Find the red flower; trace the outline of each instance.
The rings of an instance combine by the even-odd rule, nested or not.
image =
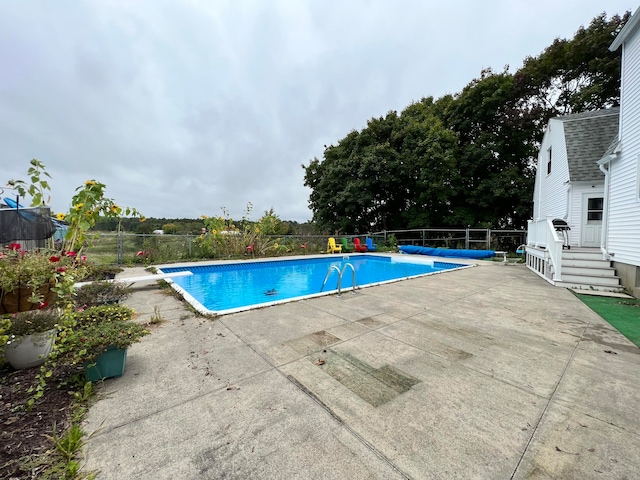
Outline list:
[[[253,247],[254,246],[250,245],[245,248],[249,251],[253,251]]]
[[[144,256],[145,254],[145,252],[141,250],[142,251],[138,251],[136,255],[137,256]]]
[[[40,302],[39,307],[37,308],[42,309],[43,309],[47,307],[50,304],[47,302]]]
[[[68,269],[65,267],[59,267],[57,270],[58,273],[62,273],[66,271]]]
[[[62,257],[53,255],[49,258],[50,262],[56,263],[54,262],[58,262],[62,259],[60,258]]]
[[[68,251],[67,253],[66,251],[66,256],[69,257],[75,257],[76,255],[76,253],[72,251]]]
[[[21,249],[21,245],[17,243],[12,243],[6,247],[8,248],[6,249],[11,250],[19,250]]]

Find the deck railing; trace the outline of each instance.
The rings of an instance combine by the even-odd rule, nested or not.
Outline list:
[[[554,281],[560,281],[562,272],[562,262],[563,240],[559,238],[551,217],[548,217],[544,219],[530,220],[528,224],[527,246],[535,248],[527,249],[527,265],[537,273],[549,280]]]

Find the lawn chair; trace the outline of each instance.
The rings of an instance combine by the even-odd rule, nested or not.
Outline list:
[[[344,237],[341,238],[342,251],[348,253],[352,253],[353,251],[353,247],[349,245],[348,240]]]
[[[334,237],[329,237],[327,247],[327,253],[341,253],[342,251],[342,246],[338,245],[336,245],[336,242]]]
[[[377,244],[374,244],[372,239],[368,237],[367,237],[365,241],[366,241],[366,244],[368,251],[373,252],[377,250]]]
[[[361,243],[359,237],[358,239],[357,237],[353,239],[354,248],[356,252],[360,252],[362,253],[367,252],[368,248],[367,245]]]

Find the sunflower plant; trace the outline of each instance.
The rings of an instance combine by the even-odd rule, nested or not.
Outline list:
[[[204,222],[203,234],[197,240],[203,249],[211,256],[237,256],[245,254],[258,255],[264,255],[268,252],[277,250],[277,239],[271,238],[279,232],[281,222],[273,209],[266,211],[262,217],[255,223],[248,220],[254,205],[248,203],[244,214],[240,221],[236,222],[230,217],[226,208],[222,208],[224,216],[210,217],[204,215],[200,216]]]
[[[68,213],[60,213],[55,216],[59,219],[65,221],[68,225],[67,234],[63,243],[63,250],[81,251],[87,239],[87,232],[94,227],[98,218],[121,218],[121,216],[136,216],[145,219],[135,208],[119,206],[113,199],[105,197],[104,193],[106,185],[95,180],[87,180],[84,184],[76,189],[76,193],[72,199],[71,207]]]
[[[97,220],[102,217],[111,218],[119,218],[126,216],[140,217],[141,222],[145,219],[135,208],[119,206],[113,199],[105,197],[105,184],[92,179],[87,181],[76,189],[76,194],[73,196],[69,212],[65,213],[60,212],[54,216],[59,220],[68,223],[67,233],[62,246],[62,251],[73,251],[80,253],[87,239],[87,232],[95,226]],[[50,186],[47,179],[51,177],[47,171],[44,164],[36,159],[32,159],[27,173],[31,183],[23,180],[11,180],[6,184],[15,190],[22,197],[30,196],[32,200],[31,205],[36,206],[46,205],[51,201],[48,193]]]

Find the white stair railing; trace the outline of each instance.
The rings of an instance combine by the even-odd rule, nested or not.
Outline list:
[[[543,260],[533,252],[527,251],[527,264],[550,281],[556,282],[561,280],[562,270],[562,257],[564,241],[560,239],[553,223],[553,217],[548,217],[544,219],[532,220],[528,221],[528,246],[544,249],[546,253]],[[540,260],[545,264],[540,266]]]

